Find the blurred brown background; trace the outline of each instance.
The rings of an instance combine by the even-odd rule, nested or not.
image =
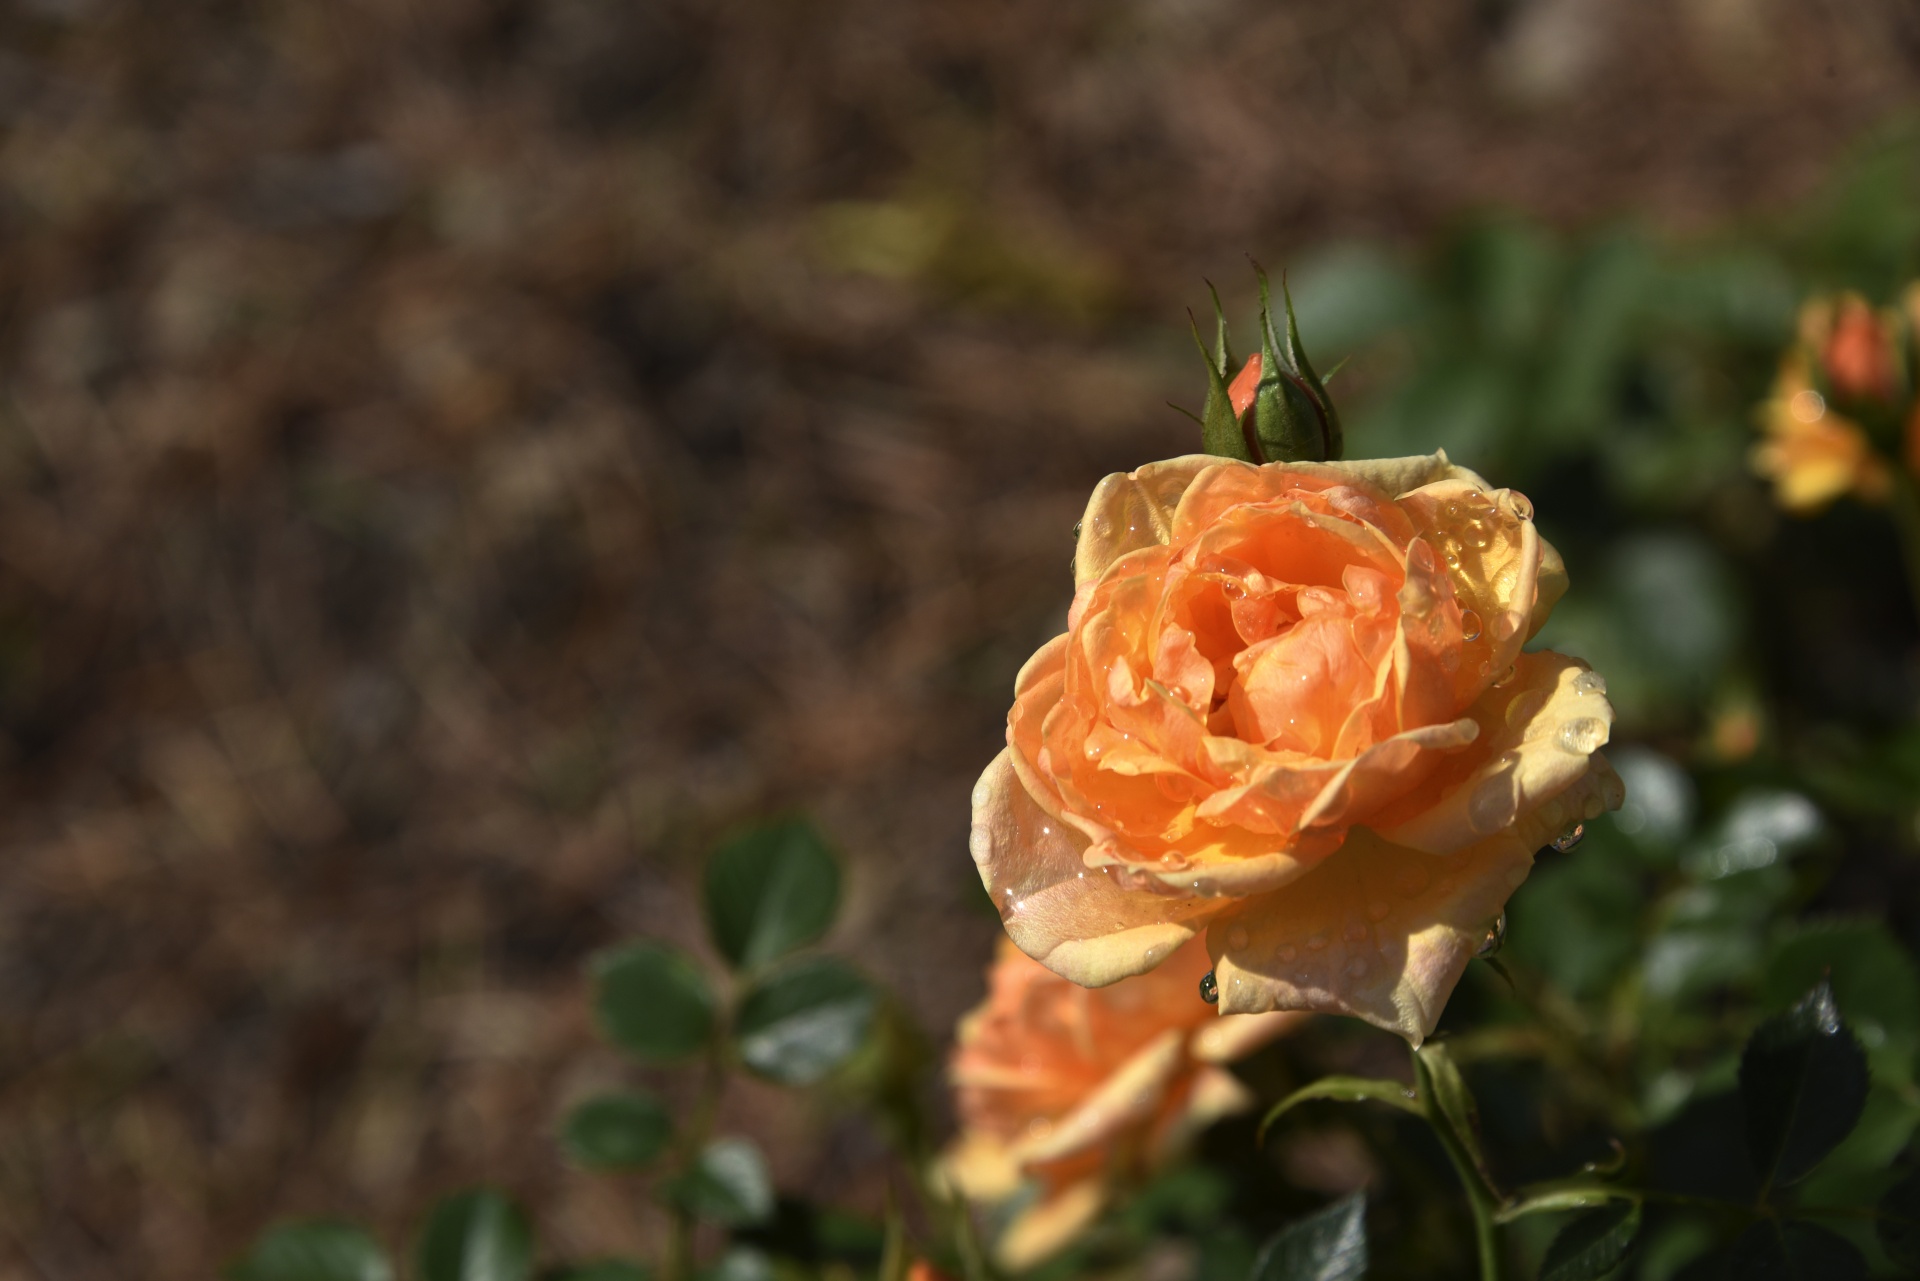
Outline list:
[[[1192,448],[1193,429],[1161,402],[1200,394],[1184,326],[1211,276],[1243,300],[1248,252],[1273,265],[1355,236],[1412,248],[1470,208],[1508,206],[1563,225],[1628,214],[1681,231],[1752,217],[1804,197],[1862,132],[1916,101],[1920,12],[1904,0],[1131,0],[794,0],[790,3],[488,0],[16,1],[0,21],[0,741],[6,790],[0,919],[0,1278],[203,1278],[278,1215],[358,1215],[395,1241],[433,1194],[486,1178],[529,1200],[561,1254],[647,1247],[657,1227],[630,1186],[566,1171],[550,1135],[564,1100],[623,1071],[589,1030],[579,965],[594,948],[644,929],[702,948],[691,873],[713,835],[750,816],[804,807],[848,854],[852,902],[833,941],[901,992],[936,1042],[978,991],[992,937],[964,852],[968,788],[997,743],[1012,672],[1062,618],[1070,526],[1099,474]],[[779,1181],[856,1201],[871,1195],[878,1140],[793,1096],[741,1086],[727,1118],[767,1142]]]

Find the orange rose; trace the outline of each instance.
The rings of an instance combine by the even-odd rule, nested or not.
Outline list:
[[[1871,412],[1898,411],[1894,404],[1902,374],[1896,338],[1902,323],[1897,312],[1874,309],[1863,297],[1851,293],[1809,300],[1799,312],[1797,345],[1783,358],[1773,391],[1759,411],[1764,438],[1750,456],[1756,471],[1774,483],[1777,502],[1790,511],[1811,514],[1846,493],[1868,502],[1884,501],[1891,489],[1892,472],[1858,421],[1836,410],[1834,402]],[[1907,453],[1915,454],[1915,441],[1907,440]],[[1909,294],[1908,311],[1914,312],[1914,296]]]
[[[1608,739],[1612,716],[1601,679],[1561,654],[1520,652],[1565,587],[1561,561],[1532,526],[1530,504],[1435,456],[1263,467],[1201,455],[1168,460],[1101,481],[1082,522],[1068,632],[1045,645],[1020,671],[1004,749],[975,789],[971,850],[1014,942],[1062,976],[1093,987],[1152,969],[1204,928],[1225,1014],[1310,1009],[1350,1013],[1419,1041],[1432,1030],[1449,993],[1540,846],[1620,801],[1623,789],[1596,749]]]
[[[1198,943],[1177,951],[1158,971],[1095,991],[1068,982],[1003,940],[983,1003],[962,1020],[950,1069],[962,1134],[944,1163],[948,1177],[976,1200],[1004,1200],[1026,1179],[1039,1183],[1041,1197],[1008,1227],[995,1251],[1005,1266],[1019,1271],[1070,1242],[1104,1207],[1114,1182],[1156,1163],[1201,1125],[1249,1102],[1241,1085],[1216,1065],[1240,1057],[1285,1030],[1301,1015],[1217,1017],[1197,991],[1210,959]]]

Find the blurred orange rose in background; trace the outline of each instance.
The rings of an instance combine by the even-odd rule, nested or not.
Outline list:
[[[1249,1104],[1247,1092],[1220,1064],[1239,1058],[1288,1029],[1303,1015],[1279,1014],[1218,1017],[1198,992],[1210,958],[1198,942],[1180,949],[1156,971],[1094,991],[1063,979],[1003,939],[984,1002],[961,1021],[950,1071],[962,1133],[943,1164],[950,1181],[975,1201],[1001,1201],[1015,1195],[1027,1179],[1038,1184],[1039,1198],[1017,1214],[997,1243],[996,1255],[1007,1268],[1021,1270],[1063,1247],[1098,1215],[1117,1182],[1150,1169],[1210,1120]]]
[[[1884,502],[1892,486],[1892,470],[1860,421],[1860,415],[1895,414],[1903,373],[1900,348],[1901,318],[1892,310],[1877,310],[1856,294],[1810,300],[1800,311],[1797,343],[1783,359],[1771,394],[1759,409],[1763,438],[1751,454],[1755,471],[1773,482],[1777,502],[1788,511],[1811,514],[1847,493],[1866,502]]]
[[[1201,455],[1174,459],[1101,481],[1082,521],[1068,631],[1043,647],[1019,673],[1004,749],[974,791],[973,857],[1015,943],[1062,976],[1094,986],[1153,969],[1204,929],[1225,1014],[1310,1009],[1353,1014],[1418,1041],[1430,1032],[1461,972],[1542,846],[1621,800],[1620,782],[1596,751],[1609,737],[1612,715],[1600,678],[1561,654],[1521,652],[1566,584],[1559,557],[1533,527],[1529,502],[1435,456],[1263,467]]]

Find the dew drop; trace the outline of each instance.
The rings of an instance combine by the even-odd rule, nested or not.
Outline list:
[[[1607,689],[1606,680],[1597,672],[1589,670],[1578,674],[1572,682],[1572,689],[1581,694],[1605,694]]]
[[[1368,970],[1368,965],[1365,959],[1357,957],[1350,961],[1346,968],[1346,973],[1350,976],[1356,978],[1364,977]]]
[[[1496,955],[1504,945],[1507,933],[1507,915],[1503,909],[1488,927],[1484,937],[1476,950],[1476,957],[1487,958]]]
[[[1084,519],[1075,521],[1072,530],[1072,537],[1077,541],[1081,535],[1084,523]]]
[[[1209,1005],[1217,1004],[1219,999],[1219,988],[1214,972],[1210,970],[1200,979],[1199,988],[1201,999]]]
[[[1533,519],[1534,513],[1533,505],[1526,495],[1517,491],[1509,491],[1509,499],[1514,514],[1523,521],[1529,521]]]
[[[1582,816],[1588,820],[1597,819],[1607,808],[1603,797],[1598,794],[1589,794],[1582,805]]]
[[[1468,609],[1462,612],[1461,621],[1462,637],[1464,641],[1471,642],[1477,640],[1482,632],[1482,619],[1476,611]]]
[[[1491,541],[1491,537],[1481,522],[1476,520],[1463,536],[1463,542],[1468,546],[1475,549],[1482,549],[1488,546]]]
[[[1513,682],[1517,673],[1517,666],[1510,664],[1501,674],[1492,681],[1492,685],[1496,688],[1504,688]]]
[[[1372,921],[1379,922],[1384,920],[1390,913],[1390,906],[1385,900],[1374,900],[1368,904],[1367,915]]]
[[[1249,933],[1245,927],[1240,925],[1235,925],[1228,931],[1228,945],[1235,950],[1241,950],[1248,947],[1250,940]]]
[[[1321,951],[1328,947],[1330,941],[1325,935],[1317,934],[1310,937],[1306,942],[1306,947],[1311,951]]]
[[[991,861],[992,853],[992,838],[990,830],[985,825],[972,827],[969,837],[969,847],[970,853],[976,864],[984,865]]]
[[[1486,779],[1475,790],[1468,801],[1467,814],[1469,825],[1477,834],[1490,835],[1504,828],[1513,820],[1516,804],[1511,780],[1503,775]]]
[[[1411,897],[1417,895],[1429,885],[1429,874],[1422,868],[1417,866],[1408,866],[1396,877],[1396,886],[1402,894]]]
[[[994,795],[992,785],[984,779],[977,783],[971,795],[972,807],[977,810],[986,807]]]
[[[1289,944],[1280,946],[1277,954],[1280,959],[1285,962],[1291,962],[1297,955],[1297,949],[1293,946]]]
[[[1169,870],[1176,871],[1184,870],[1190,866],[1189,860],[1181,853],[1170,851],[1161,855],[1158,861],[1164,867]]]
[[[1444,506],[1443,510],[1445,517],[1449,520],[1458,520],[1462,513],[1461,504],[1457,501],[1448,501]]]
[[[1556,740],[1562,749],[1577,755],[1589,755],[1608,740],[1609,728],[1605,721],[1593,717],[1580,717],[1567,722],[1560,727]]]
[[[1460,558],[1456,550],[1449,549],[1446,553],[1444,559],[1449,568],[1458,568],[1460,564]]]
[[[1357,920],[1348,922],[1345,932],[1345,936],[1348,941],[1357,942],[1364,941],[1368,935],[1367,925]]]
[[[1551,842],[1551,846],[1555,851],[1565,853],[1576,847],[1581,841],[1585,834],[1585,828],[1583,823],[1576,823],[1557,838]]]
[[[1052,1122],[1046,1118],[1034,1118],[1027,1126],[1027,1133],[1029,1137],[1036,1139],[1042,1139],[1048,1136],[1053,1128]]]

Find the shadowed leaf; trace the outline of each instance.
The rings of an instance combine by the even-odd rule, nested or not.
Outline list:
[[[836,860],[817,831],[807,822],[794,821],[757,828],[722,845],[708,861],[705,877],[705,904],[712,936],[718,950],[739,969],[766,964],[819,939],[832,924],[839,903],[840,873]]]
[[[1263,1248],[1251,1273],[1252,1281],[1360,1281],[1368,1267],[1368,1249],[1365,1225],[1366,1198],[1358,1192],[1280,1230]]]
[[[1841,1019],[1829,986],[1823,981],[1789,1012],[1763,1022],[1750,1039],[1742,1055],[1739,1076],[1750,1156],[1756,1173],[1765,1185],[1784,1186],[1804,1177],[1854,1128],[1864,1107],[1869,1081],[1865,1053]]]
[[[532,1233],[524,1216],[508,1199],[491,1190],[477,1190],[446,1198],[434,1208],[419,1240],[417,1253],[419,1281],[523,1281],[531,1275]]]
[[[228,1269],[229,1281],[391,1281],[393,1271],[379,1245],[363,1230],[347,1224],[315,1222],[280,1225],[263,1236],[245,1258]]]
[[[660,1063],[684,1059],[698,1053],[706,1043],[714,1023],[714,1003],[704,975],[694,961],[676,949],[646,942],[600,955],[590,965],[595,985],[595,1010],[601,1030],[615,1044],[641,1058]]]
[[[1641,1207],[1636,1203],[1618,1201],[1582,1215],[1562,1228],[1549,1247],[1541,1270],[1541,1281],[1597,1281],[1617,1269],[1633,1251],[1641,1226]]]
[[[563,1127],[563,1141],[570,1157],[581,1166],[605,1169],[637,1169],[651,1163],[665,1147],[673,1126],[661,1101],[650,1095],[634,1093],[599,1096],[580,1104],[570,1112]]]
[[[1728,1277],[1744,1281],[1864,1281],[1868,1273],[1865,1259],[1850,1242],[1828,1229],[1809,1223],[1764,1219],[1753,1224],[1735,1243],[1729,1260]]]

